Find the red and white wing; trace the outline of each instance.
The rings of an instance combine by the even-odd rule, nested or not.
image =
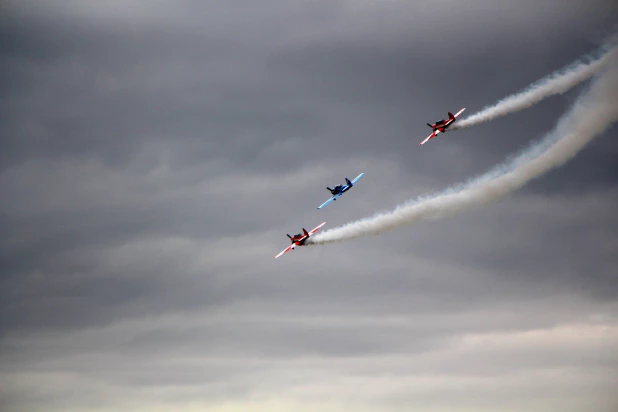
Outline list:
[[[424,144],[431,139],[439,134],[441,132],[438,130],[436,130],[424,140],[420,143],[419,144],[419,145],[423,145]]]
[[[309,234],[313,234],[319,230],[326,222],[323,222],[315,228],[309,232]]]
[[[466,108],[463,108],[455,114],[454,113],[453,118],[451,118],[445,123],[444,127],[450,126],[450,124],[454,122],[457,118],[465,109]]]
[[[292,249],[294,245],[292,244],[275,256],[275,258],[277,258],[281,256],[285,253]]]
[[[455,114],[454,115],[455,119],[456,118],[466,109],[464,108],[463,108]]]

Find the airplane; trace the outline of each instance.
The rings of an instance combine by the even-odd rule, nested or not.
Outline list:
[[[364,173],[360,173],[355,179],[351,181],[346,177],[346,184],[342,185],[338,185],[333,188],[327,187],[327,190],[329,190],[333,196],[316,209],[321,209],[332,201],[336,200],[340,196],[351,188],[358,180],[364,176]]]
[[[275,259],[279,257],[290,250],[294,250],[296,246],[302,246],[310,236],[319,230],[326,222],[323,222],[315,228],[309,232],[304,228],[302,230],[303,232],[293,236],[287,235],[291,239],[292,244],[275,256]]]
[[[466,108],[463,108],[454,115],[450,112],[448,112],[449,119],[445,120],[443,119],[433,124],[426,123],[434,132],[418,145],[423,145],[429,140],[436,136],[440,133],[444,133],[447,129],[457,118]]]

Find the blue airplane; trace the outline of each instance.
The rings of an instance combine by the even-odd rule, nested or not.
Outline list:
[[[336,200],[340,196],[347,191],[362,177],[363,177],[364,173],[360,173],[355,179],[351,181],[346,177],[346,185],[338,185],[333,188],[327,187],[327,190],[329,190],[333,196],[316,209],[321,209],[332,201]]]

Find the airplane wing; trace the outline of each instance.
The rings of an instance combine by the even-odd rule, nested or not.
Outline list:
[[[285,253],[292,249],[294,245],[291,245],[289,246],[274,257],[275,258],[277,258],[281,256]]]
[[[364,176],[364,173],[359,174],[353,181],[352,179],[352,184],[356,183],[358,180]]]
[[[334,200],[342,195],[341,193],[338,194],[333,196],[322,204],[316,209],[320,209],[322,208]]]
[[[440,133],[439,130],[436,130],[424,140],[420,143],[419,144],[419,145],[423,145],[424,144],[431,139],[436,136]]]
[[[313,234],[319,230],[326,222],[323,222],[315,228],[308,233]]]
[[[445,124],[444,126],[445,128],[451,125],[457,118],[465,109],[466,108],[462,108],[462,109],[455,114],[454,114],[452,118],[449,118],[449,119]]]
[[[455,114],[454,115],[455,119],[456,118],[466,109],[464,108],[463,108]]]

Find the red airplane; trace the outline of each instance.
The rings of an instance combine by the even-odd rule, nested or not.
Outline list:
[[[326,222],[323,222],[315,228],[309,232],[303,228],[303,233],[300,233],[293,236],[287,235],[291,239],[292,244],[285,249],[277,255],[276,254],[275,259],[279,257],[290,250],[294,250],[296,246],[302,246],[309,237],[320,229]]]
[[[427,124],[434,132],[418,145],[422,145],[440,133],[444,133],[446,130],[457,118],[466,108],[462,108],[461,110],[454,115],[450,112],[448,112],[449,117],[448,121],[443,119],[437,122],[432,125],[428,123]]]

